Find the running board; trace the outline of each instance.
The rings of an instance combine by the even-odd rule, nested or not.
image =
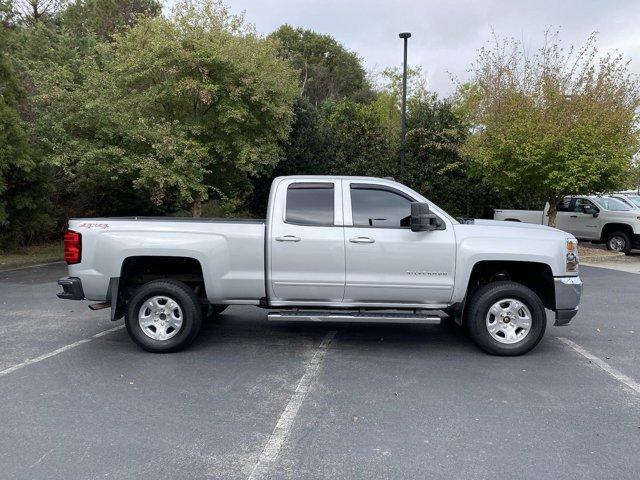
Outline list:
[[[278,312],[269,312],[266,318],[270,321],[300,321],[323,322],[386,323],[421,324],[441,324],[441,317],[433,314],[414,313],[391,313],[387,312],[383,313],[371,312],[338,312],[316,311],[280,311]]]

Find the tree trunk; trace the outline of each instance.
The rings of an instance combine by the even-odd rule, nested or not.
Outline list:
[[[548,199],[549,207],[547,214],[548,216],[548,225],[555,228],[556,224],[557,208],[557,201],[554,199]]]
[[[202,201],[200,200],[195,200],[192,205],[191,212],[192,210],[192,217],[196,218],[200,218],[202,215]]]

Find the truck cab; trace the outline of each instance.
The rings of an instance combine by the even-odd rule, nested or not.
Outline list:
[[[411,231],[411,203],[428,202],[404,186],[389,180],[364,178],[335,179],[299,178],[276,178],[269,203],[268,241],[267,258],[268,297],[272,306],[308,305],[332,307],[373,307],[377,306],[411,308],[446,305],[452,298],[455,274],[456,246],[453,224],[457,221],[433,204],[428,204],[436,223],[431,231]]]

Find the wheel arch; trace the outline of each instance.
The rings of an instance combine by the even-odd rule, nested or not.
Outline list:
[[[475,263],[472,268],[467,284],[464,299],[456,308],[460,323],[464,322],[465,307],[476,290],[485,285],[496,281],[509,280],[523,285],[531,289],[541,300],[545,308],[553,310],[555,306],[555,293],[553,272],[548,264],[540,262],[509,260],[482,260]]]
[[[205,278],[201,262],[194,257],[182,256],[148,255],[134,255],[126,257],[122,262],[119,277],[114,277],[110,279],[107,297],[110,301],[112,306],[112,320],[116,320],[124,316],[127,302],[135,290],[140,286],[154,280],[165,279],[179,280],[193,289],[198,297],[206,299],[207,295]]]
[[[633,239],[634,232],[632,226],[627,224],[621,223],[615,223],[611,222],[613,223],[608,223],[603,226],[600,237],[600,242],[606,243],[608,236],[612,233],[619,231],[629,234],[630,239]]]

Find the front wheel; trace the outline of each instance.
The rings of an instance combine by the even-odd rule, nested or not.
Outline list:
[[[546,329],[546,315],[543,303],[535,292],[521,284],[508,281],[501,281],[487,284],[475,292],[469,304],[467,319],[468,330],[472,338],[479,347],[491,354],[505,356],[521,355],[528,352],[536,346],[542,338]]]
[[[145,350],[156,353],[165,353],[177,351],[183,349],[193,341],[201,329],[202,315],[199,300],[194,291],[182,282],[168,279],[152,281],[140,287],[134,294],[128,304],[125,319],[126,328],[132,340]]]
[[[626,232],[618,231],[612,233],[608,235],[606,242],[607,249],[611,251],[620,252],[624,253],[628,255],[632,249],[632,245],[630,236]]]

